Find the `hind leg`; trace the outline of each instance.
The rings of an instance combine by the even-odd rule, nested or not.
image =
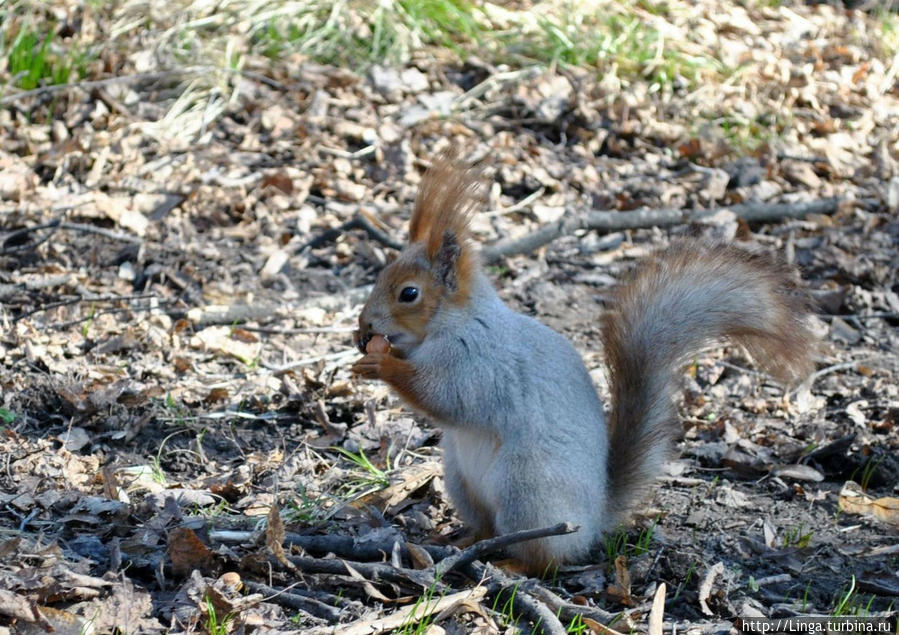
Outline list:
[[[495,535],[494,515],[486,504],[476,496],[466,477],[462,472],[458,464],[455,447],[449,443],[444,443],[444,468],[446,488],[454,508],[463,521],[474,530],[476,540],[481,539]]]
[[[509,550],[525,571],[536,576],[546,576],[562,564],[579,561],[586,557],[596,538],[596,506],[602,506],[601,491],[582,480],[578,482],[557,473],[549,466],[541,466],[536,460],[529,463],[509,456],[502,464],[496,466],[497,472],[502,474],[495,528],[499,535],[522,530],[544,528],[567,522],[579,526],[578,531],[570,534],[546,537],[512,545]]]

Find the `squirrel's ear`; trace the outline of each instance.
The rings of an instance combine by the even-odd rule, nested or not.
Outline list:
[[[457,245],[462,243],[468,238],[468,225],[481,190],[482,183],[480,172],[475,168],[460,163],[453,152],[448,152],[437,158],[422,179],[417,196],[409,228],[410,242],[424,244],[428,258],[433,260],[446,242],[446,234],[452,234],[452,239]]]
[[[434,258],[433,266],[435,275],[440,283],[450,291],[457,291],[459,284],[459,265],[463,250],[454,232],[448,229],[443,236],[443,240]]]

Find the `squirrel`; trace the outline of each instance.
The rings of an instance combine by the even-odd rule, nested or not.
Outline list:
[[[511,546],[511,554],[523,569],[538,576],[560,565],[583,561],[606,532],[615,528],[659,474],[680,429],[674,400],[682,367],[708,343],[725,338],[743,346],[763,367],[781,380],[797,379],[810,371],[813,335],[806,324],[809,303],[792,282],[791,269],[769,257],[695,239],[673,244],[647,261],[628,282],[616,287],[610,308],[600,320],[611,399],[607,423],[601,399],[579,354],[565,336],[505,305],[480,266],[469,228],[481,181],[477,170],[445,156],[435,162],[422,178],[410,222],[409,243],[394,261],[382,270],[360,315],[354,341],[363,354],[351,370],[363,378],[384,380],[414,409],[425,414],[441,428],[446,490],[459,516],[482,537],[570,522],[580,527],[573,533],[531,540]]]

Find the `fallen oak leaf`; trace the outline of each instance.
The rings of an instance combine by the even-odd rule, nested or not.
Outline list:
[[[624,555],[620,555],[615,558],[614,564],[615,568],[615,582],[607,587],[607,593],[618,599],[623,604],[630,606],[634,604],[631,594],[631,581],[626,559]]]
[[[283,544],[285,540],[285,531],[282,519],[277,505],[273,503],[267,516],[266,539],[266,544],[277,560],[291,571],[296,571],[295,565],[288,560],[283,549]]]
[[[214,563],[213,553],[199,538],[193,530],[185,527],[178,527],[169,532],[167,550],[172,561],[173,572],[179,576],[187,576],[194,570],[207,571],[211,569]]]

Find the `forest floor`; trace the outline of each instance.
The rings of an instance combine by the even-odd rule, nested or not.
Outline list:
[[[464,37],[472,14],[461,14],[448,36],[410,44],[391,15],[362,18],[341,2],[324,18],[303,2],[248,3],[16,3],[4,9],[0,42],[0,519],[0,632],[414,633],[646,632],[651,613],[667,632],[729,632],[751,617],[892,615],[895,629],[899,580],[899,43],[896,14],[818,4],[702,1],[694,3],[584,3],[585,15],[560,23],[567,4],[482,5],[491,27]],[[441,475],[440,432],[408,409],[383,385],[351,377],[352,331],[372,281],[404,234],[417,185],[430,160],[452,145],[485,167],[491,185],[472,230],[488,247],[588,211],[684,210],[677,224],[615,231],[576,230],[525,254],[492,254],[487,268],[505,302],[569,337],[605,395],[598,316],[611,289],[641,258],[678,236],[698,234],[772,252],[794,264],[816,302],[817,371],[804,385],[784,390],[735,348],[711,347],[685,371],[680,452],[630,525],[612,534],[591,560],[540,581],[495,568],[496,552],[443,573],[466,531],[448,502]],[[774,215],[769,223],[741,218],[747,209]],[[806,204],[813,213],[786,217]]]

